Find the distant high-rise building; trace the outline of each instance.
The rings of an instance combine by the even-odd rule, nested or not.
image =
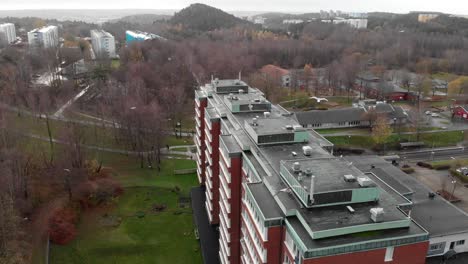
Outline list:
[[[115,47],[115,41],[114,36],[113,36],[109,33],[103,30],[91,30],[91,40],[93,49],[97,57],[106,57],[113,58],[116,56]]]
[[[11,23],[3,23],[5,24],[0,24],[0,43],[7,44],[13,43],[16,39],[16,34],[15,25]]]
[[[56,26],[45,26],[47,27],[38,28],[28,32],[28,42],[31,47],[47,48],[56,47],[58,46],[59,42],[58,31],[58,27]]]
[[[132,31],[128,30],[127,32],[126,30],[126,44],[128,45],[133,42],[140,42],[153,39],[164,39],[164,38],[158,35],[150,33],[139,31]]]

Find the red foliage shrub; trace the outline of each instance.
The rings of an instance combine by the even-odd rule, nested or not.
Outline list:
[[[62,208],[64,209],[59,209],[55,211],[53,215],[49,221],[49,233],[51,241],[56,244],[63,245],[68,243],[74,239],[77,233],[76,227],[77,219],[77,213],[73,209],[69,208]]]

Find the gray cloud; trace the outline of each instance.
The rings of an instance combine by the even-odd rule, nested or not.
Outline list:
[[[327,10],[331,9],[335,10],[350,11],[381,11],[405,13],[409,11],[435,11],[458,14],[468,14],[468,4],[463,0],[447,0],[443,1],[429,0],[271,0],[267,1],[261,0],[226,0],[194,1],[205,3],[225,10],[240,11],[266,11],[315,12],[322,9]],[[58,9],[118,9],[122,8],[141,9],[179,9],[189,5],[193,1],[179,0],[164,1],[146,0],[81,0],[77,1],[57,0],[1,0],[0,9],[6,10],[17,9],[47,9],[51,8]]]

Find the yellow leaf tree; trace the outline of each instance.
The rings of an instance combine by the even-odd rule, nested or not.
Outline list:
[[[448,93],[449,95],[453,95],[464,94],[468,92],[468,76],[462,76],[452,81],[448,84]]]
[[[377,147],[380,147],[387,142],[392,133],[392,129],[388,123],[386,117],[382,116],[378,116],[376,120],[374,125],[372,129],[372,138],[375,143]]]

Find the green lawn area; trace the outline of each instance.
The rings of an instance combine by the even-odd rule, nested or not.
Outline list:
[[[121,63],[119,59],[113,59],[111,62],[111,68],[116,69],[118,69],[119,68]]]
[[[453,146],[460,142],[462,139],[463,134],[459,131],[442,131],[444,132],[428,133],[421,133],[419,140],[425,143],[427,147],[438,147]],[[350,147],[369,148],[375,145],[372,138],[370,135],[363,136],[359,135],[352,135],[351,137],[345,136],[332,136],[326,137],[327,139],[338,147]],[[395,135],[390,136],[387,143],[387,149],[397,148],[399,142],[417,141],[416,135],[403,135],[399,136],[394,134]]]
[[[370,129],[368,128],[331,128],[327,129],[316,129],[315,131],[320,134],[324,135],[338,133],[344,133],[363,134],[368,134],[370,133]]]
[[[117,264],[188,263],[202,263],[199,242],[195,239],[191,208],[179,208],[179,197],[188,197],[190,188],[198,184],[195,174],[181,175],[173,175],[173,169],[195,168],[195,162],[187,160],[164,160],[161,172],[149,169],[140,169],[138,159],[116,154],[106,154],[104,158],[104,166],[112,168],[113,176],[124,186],[125,192],[117,201],[115,206],[97,212],[91,211],[83,214],[79,227],[78,237],[71,243],[65,246],[51,245],[50,264],[65,264],[83,263],[90,264],[113,263]],[[121,219],[120,225],[112,227],[102,224],[105,213],[113,219]],[[155,212],[151,209],[154,204],[165,204],[168,208],[162,212]],[[173,190],[176,186],[181,189],[179,193]]]

